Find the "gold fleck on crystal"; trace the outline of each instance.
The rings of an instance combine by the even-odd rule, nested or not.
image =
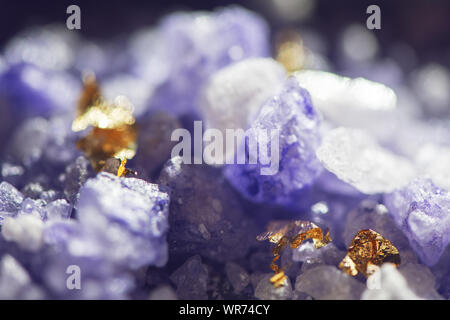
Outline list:
[[[137,128],[134,126],[129,126],[118,129],[105,129],[95,128],[86,136],[77,141],[77,147],[85,153],[85,154],[90,160],[93,167],[97,172],[101,170],[106,160],[107,159],[112,157],[120,159],[130,159],[134,157],[137,148],[136,144],[137,134]]]
[[[283,271],[280,271],[270,278],[270,282],[272,283],[274,287],[278,288],[286,285],[287,279],[287,278]]]
[[[127,99],[122,96],[118,96],[113,104],[100,100],[94,105],[90,107],[81,115],[76,118],[72,125],[72,131],[81,131],[90,126],[105,129],[113,129],[134,124],[135,120],[133,116],[133,108]]]
[[[298,221],[274,221],[269,224],[266,232],[257,236],[257,240],[260,241],[268,240],[271,242],[276,244],[272,251],[274,257],[269,267],[275,272],[275,276],[271,278],[271,282],[277,287],[282,285],[286,282],[280,280],[286,278],[283,272],[275,262],[280,258],[282,250],[289,244],[292,249],[296,248],[305,240],[312,239],[315,247],[319,248],[332,241],[328,231],[324,236],[322,229],[313,223],[308,221],[296,220]]]
[[[347,254],[339,264],[339,268],[349,275],[355,276],[360,272],[367,277],[371,275],[377,268],[373,266],[379,266],[386,262],[390,262],[397,266],[401,263],[399,252],[395,246],[388,240],[378,233],[370,229],[366,229],[358,232],[354,237],[348,249]]]
[[[123,96],[117,97],[113,103],[105,101],[101,95],[99,87],[93,74],[89,74],[84,77],[84,88],[78,104],[78,115],[72,124],[72,131],[81,131],[93,126],[91,131],[84,137],[77,141],[77,147],[84,152],[90,160],[92,165],[96,171],[101,171],[105,165],[106,160],[110,158],[116,158],[122,160],[127,159],[131,159],[135,156],[137,148],[137,133],[138,129],[133,116],[133,107],[129,101]]]
[[[295,31],[291,30],[283,31],[277,36],[276,45],[276,60],[282,64],[289,73],[293,72],[298,71],[303,67],[305,60],[305,52],[302,39],[300,35]]]

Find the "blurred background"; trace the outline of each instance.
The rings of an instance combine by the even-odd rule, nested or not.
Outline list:
[[[364,25],[367,18],[366,9],[371,4],[380,5],[382,14],[382,29],[374,32],[380,44],[381,54],[388,54],[387,50],[391,50],[390,45],[394,43],[405,43],[413,49],[420,63],[431,61],[446,64],[450,64],[450,1],[404,0],[377,1],[357,0],[334,1],[318,0],[250,0],[242,1],[220,0],[187,0],[179,1],[171,0],[133,1],[115,0],[61,0],[57,1],[43,0],[28,1],[20,0],[12,1],[0,0],[0,47],[4,46],[7,41],[19,31],[31,27],[56,22],[64,23],[67,17],[66,8],[71,4],[80,5],[82,12],[82,30],[78,31],[88,38],[107,40],[114,37],[123,36],[138,28],[154,24],[165,14],[181,9],[192,10],[210,10],[219,6],[225,6],[235,3],[260,13],[269,23],[274,31],[282,28],[294,26],[313,29],[324,36],[328,47],[327,54],[331,59],[335,56],[341,32],[351,23],[359,23]]]

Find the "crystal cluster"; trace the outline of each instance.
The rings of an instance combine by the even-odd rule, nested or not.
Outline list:
[[[405,66],[396,56],[382,58],[375,34],[358,25],[349,25],[339,37],[336,52],[315,30],[268,30],[271,23],[249,10],[234,6],[207,12],[175,12],[161,18],[155,26],[135,31],[126,38],[96,43],[62,26],[47,26],[25,30],[8,41],[0,54],[0,299],[293,299],[450,299],[450,121],[447,66],[434,64]],[[209,164],[205,145],[197,147],[197,123],[202,128],[225,136],[232,129],[234,142],[223,141],[223,163]],[[193,137],[190,147],[178,155],[175,151],[177,130]],[[77,269],[81,272],[79,288],[74,288]],[[185,153],[193,154],[194,163],[185,162]]]
[[[261,167],[265,167],[259,159],[257,164],[248,164],[241,166],[228,166],[225,170],[225,174],[232,185],[242,193],[244,197],[256,202],[274,204],[294,205],[305,187],[309,186],[321,171],[322,167],[316,155],[316,150],[321,142],[319,131],[321,119],[320,115],[313,105],[308,92],[300,86],[296,79],[291,77],[282,86],[278,93],[262,106],[256,118],[250,126],[256,130],[269,130],[274,129],[279,130],[279,140],[262,141],[269,146],[273,143],[278,143],[279,153],[279,170],[270,175],[261,175]],[[248,146],[248,140],[243,142]]]
[[[430,266],[435,264],[438,260],[450,241],[450,194],[447,190],[437,187],[431,180],[418,178],[403,188],[386,195],[385,200],[387,208],[393,213],[393,217],[398,226],[402,229],[410,241],[411,245],[416,251],[424,263]]]

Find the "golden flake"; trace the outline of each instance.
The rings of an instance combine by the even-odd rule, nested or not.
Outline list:
[[[286,285],[287,279],[287,278],[283,271],[279,271],[281,272],[276,273],[270,278],[270,282],[272,283],[274,287],[278,288]]]
[[[303,41],[299,34],[295,31],[290,30],[284,31],[277,36],[276,55],[276,60],[282,64],[289,73],[293,72],[298,71],[303,67],[305,60],[305,53],[303,45]]]
[[[137,130],[136,126],[130,126],[118,129],[105,129],[95,128],[86,136],[77,141],[77,147],[84,152],[86,156],[90,159],[92,165],[96,171],[100,171],[108,158],[130,159],[134,157],[137,148],[136,144],[137,134]]]
[[[78,104],[78,113],[77,118],[72,122],[72,131],[81,131],[93,126],[91,131],[84,137],[77,141],[77,147],[84,152],[90,160],[92,165],[96,171],[102,171],[108,158],[116,158],[122,160],[131,159],[135,156],[137,147],[137,135],[138,129],[133,116],[133,108],[131,104],[125,97],[121,96],[117,97],[113,103],[105,101],[101,95],[99,87],[93,74],[89,74],[84,77],[84,88]]]
[[[366,229],[358,232],[354,237],[349,247],[346,255],[339,265],[339,268],[349,275],[355,276],[360,272],[367,277],[371,275],[377,268],[379,266],[386,262],[391,262],[397,266],[401,263],[399,252],[395,246],[388,240],[378,233],[370,229]]]
[[[269,224],[266,232],[257,236],[258,241],[268,240],[271,242],[276,244],[272,251],[274,257],[269,267],[276,273],[271,279],[271,282],[277,287],[282,286],[286,277],[283,272],[275,262],[280,258],[282,250],[289,244],[292,249],[296,248],[305,240],[312,239],[315,247],[319,248],[332,241],[328,232],[324,235],[322,229],[313,223],[308,221],[296,220],[298,221],[274,221]]]
[[[134,171],[127,168],[126,167],[127,159],[119,160],[121,159],[114,158],[110,158],[105,161],[101,171],[108,172],[116,175],[119,177],[129,177],[136,176],[137,172]]]

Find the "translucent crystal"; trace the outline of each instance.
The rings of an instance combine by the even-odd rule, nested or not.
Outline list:
[[[408,238],[411,246],[417,253],[423,262],[429,266],[434,265],[437,261],[450,241],[450,196],[449,191],[438,187],[429,179],[418,178],[411,182],[406,186],[389,194],[385,195],[384,200],[387,207],[395,222]]]
[[[123,179],[107,173],[99,173],[96,178],[88,180],[81,189],[78,204],[78,217],[82,226],[97,233],[102,240],[101,245],[111,248],[107,254],[111,259],[127,265],[132,268],[150,264],[161,266],[167,262],[167,247],[165,238],[168,227],[168,213],[169,199],[167,194],[159,190],[158,186],[139,179],[131,178]],[[89,238],[73,239],[73,245],[80,241],[80,245],[87,247]]]
[[[204,264],[202,264],[202,261],[199,255],[197,255],[190,258],[180,267],[172,274],[170,278],[177,288],[176,293],[179,299],[191,299],[195,300],[200,299],[207,299],[207,292],[206,294],[208,279],[208,270]]]
[[[254,241],[256,234],[253,223],[245,216],[239,200],[233,189],[223,179],[220,170],[204,165],[194,165],[184,164],[181,157],[175,157],[167,162],[159,178],[159,183],[169,188],[171,197],[169,221],[170,225],[168,240],[171,252],[174,256],[199,253],[211,259],[219,261],[229,261],[246,255],[250,244]]]
[[[5,100],[8,105],[14,106],[14,118],[22,119],[26,116],[47,116],[55,114],[59,114],[71,111],[76,103],[80,86],[80,82],[70,74],[56,71],[45,71],[32,65],[24,64],[20,64],[7,70],[0,80],[0,96]]]
[[[264,146],[270,147],[272,143],[278,143],[279,149],[279,170],[272,175],[261,175],[261,168],[268,166],[260,164],[230,165],[226,167],[225,174],[227,178],[236,189],[240,191],[243,196],[254,202],[291,205],[298,201],[300,190],[311,184],[321,171],[322,167],[316,156],[315,152],[320,143],[320,136],[319,129],[321,117],[312,104],[308,92],[302,88],[296,80],[291,77],[284,84],[276,96],[265,103],[251,127],[256,129],[255,133],[259,130],[279,130],[279,140],[261,141]],[[248,150],[248,139],[246,145]]]
[[[45,296],[43,291],[33,284],[30,276],[24,268],[15,258],[8,254],[2,256],[0,263],[0,298],[3,299],[33,299],[31,300],[43,299]]]
[[[21,127],[17,130],[10,143],[9,152],[14,158],[16,160],[29,167],[40,159],[44,150],[46,144],[49,126],[47,120],[42,118],[33,118],[24,122]]]
[[[435,276],[433,274],[430,269],[423,265],[419,264],[410,263],[404,265],[399,268],[399,271],[406,280],[410,289],[418,296],[425,299],[442,299],[442,297],[437,293],[435,288],[436,286]]]
[[[341,300],[343,299],[356,300],[360,298],[361,294],[364,290],[364,285],[352,277],[345,274],[333,266],[326,266],[318,266],[308,270],[298,276],[296,280],[295,287],[295,292],[302,292],[307,294],[318,300]]]
[[[79,197],[79,190],[86,180],[94,175],[93,170],[90,164],[88,159],[83,156],[79,156],[78,158],[66,167],[65,172],[61,177],[62,182],[64,187],[64,195],[74,206],[77,202]]]
[[[247,287],[250,282],[250,278],[247,272],[242,267],[237,264],[231,262],[227,262],[225,266],[225,271],[228,279],[233,287],[233,288],[236,293],[240,293],[243,289]]]
[[[317,151],[317,156],[323,164],[326,169],[333,173],[340,179],[348,183],[364,193],[371,194],[390,192],[406,184],[415,177],[415,168],[408,160],[398,156],[381,147],[368,135],[363,131],[341,127],[330,131],[325,136],[322,143]]]
[[[41,248],[43,244],[43,231],[44,225],[41,219],[31,214],[23,214],[25,215],[20,215],[16,218],[8,217],[4,219],[2,226],[2,235],[6,240],[16,242],[19,246],[25,250],[35,252]]]
[[[310,92],[313,103],[323,114],[325,119],[337,125],[361,128],[374,128],[376,131],[376,125],[382,125],[392,114],[396,107],[397,97],[393,90],[385,85],[362,78],[353,79],[322,71],[308,70],[296,72],[295,76],[301,86]]]
[[[287,300],[292,298],[293,293],[291,284],[288,278],[286,282],[286,285],[278,287],[273,286],[273,285],[270,281],[271,277],[272,279],[273,274],[265,274],[258,283],[255,289],[255,293],[254,294],[257,299],[266,300]]]
[[[450,191],[450,147],[440,146],[432,144],[426,144],[420,148],[416,156],[416,161],[418,165],[422,172],[430,177],[433,182],[439,187]]]
[[[177,297],[175,291],[169,286],[161,286],[151,291],[151,292],[149,296],[149,300],[177,300]]]
[[[0,211],[1,215],[15,214],[19,210],[24,198],[22,194],[12,185],[4,181],[0,183]]]
[[[275,94],[277,89],[284,79],[286,74],[283,68],[280,64],[269,58],[253,58],[236,63],[226,67],[215,73],[209,80],[204,93],[204,101],[199,106],[205,121],[205,128],[217,128],[225,135],[227,129],[240,129],[247,130],[263,104]]]

